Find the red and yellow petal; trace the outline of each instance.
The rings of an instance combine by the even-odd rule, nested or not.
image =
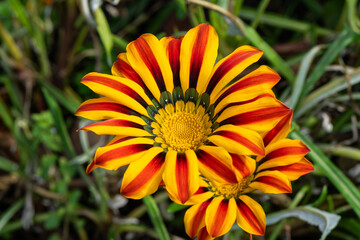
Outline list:
[[[86,173],[88,174],[98,167],[104,168],[110,170],[115,170],[123,166],[127,165],[143,156],[149,149],[153,147],[154,141],[148,138],[124,138],[120,139],[115,139],[115,141],[110,142],[107,146],[98,148],[95,154],[94,160],[87,166]]]
[[[237,179],[232,167],[232,161],[231,157],[227,151],[223,147],[207,146],[201,146],[196,153],[198,161],[200,173],[208,179],[215,181],[219,183],[228,184],[232,184],[237,183]]]
[[[184,37],[181,44],[180,55],[180,79],[182,88],[184,92],[190,88],[195,88],[199,94],[203,93],[210,78],[211,70],[214,66],[217,55],[218,47],[218,37],[213,27],[207,24],[201,24],[196,27],[188,31]]]
[[[168,37],[164,37],[160,39],[160,43],[164,46],[173,74],[173,81],[174,87],[181,86],[180,81],[180,50],[182,39],[183,38]]]
[[[134,199],[139,199],[149,195],[155,192],[158,188],[162,180],[162,176],[164,169],[165,157],[165,153],[162,148],[158,147],[153,147],[146,152],[140,159],[131,163],[125,172],[122,183],[120,191],[123,196]]]
[[[280,80],[280,76],[274,71],[270,68],[266,66],[260,66],[259,68],[253,71],[242,78],[234,84],[224,89],[215,96],[215,93],[211,94],[210,99],[210,103],[214,103],[215,107],[215,112],[219,111],[227,105],[235,102],[244,101],[251,99],[259,95],[266,93],[271,93],[271,88]]]
[[[222,89],[242,72],[242,71],[255,62],[258,61],[263,54],[263,52],[255,48],[250,46],[245,45],[238,48],[232,53],[218,62],[215,66],[212,73],[211,78],[206,90],[207,93],[216,97]]]
[[[209,190],[209,185],[208,183],[204,181],[202,177],[199,177],[199,187],[197,190],[189,199],[185,204],[186,205],[192,205],[200,203],[205,201],[209,199],[214,196],[214,193],[210,191]]]
[[[226,149],[228,152],[237,154],[242,155],[258,155],[263,156],[265,153],[264,148],[263,141],[260,135],[256,132],[242,127],[231,125],[225,125],[216,129],[213,134],[207,139],[211,142]]]
[[[256,163],[255,159],[253,159],[245,155],[230,154],[232,158],[233,166],[234,169],[238,180],[239,182],[243,179],[251,175],[255,172],[256,164]]]
[[[293,114],[293,110],[290,110],[271,130],[264,134],[263,133],[263,137],[264,145],[266,146],[272,143],[280,140],[284,138],[289,134],[291,127],[291,122]]]
[[[226,199],[220,196],[213,199],[213,200],[209,205],[206,211],[205,219],[206,227],[208,232],[211,237],[217,237],[223,235],[229,231],[233,225],[236,219],[236,203],[234,198]]]
[[[259,161],[259,165],[257,170],[260,171],[265,169],[274,167],[288,165],[300,161],[310,150],[299,140],[283,139],[267,146],[265,150],[266,154],[264,158],[258,157],[256,161]]]
[[[213,199],[209,199],[201,203],[195,205],[189,208],[186,212],[184,218],[185,232],[192,238],[194,238],[203,227],[205,227],[205,217],[206,211],[212,200]]]
[[[147,124],[139,117],[133,116],[124,116],[120,119],[112,119],[94,123],[81,128],[80,130],[91,131],[99,135],[105,134],[106,135],[114,135],[137,136],[153,136],[142,127]]]
[[[289,113],[290,109],[288,108],[274,97],[266,95],[261,95],[261,97],[256,98],[255,101],[249,101],[229,107],[223,110],[216,121],[221,125],[232,124],[232,125],[239,126],[259,132],[267,132],[273,128],[285,115]]]
[[[183,204],[198,190],[199,186],[199,175],[198,164],[196,156],[193,150],[188,150],[184,153],[179,153],[173,150],[169,150],[166,154],[166,160],[165,167],[163,175],[163,179],[170,197],[175,203]]]
[[[161,92],[166,91],[172,92],[174,87],[173,82],[173,75],[171,69],[165,50],[163,46],[160,42],[154,35],[150,34],[143,34],[136,40],[130,43],[127,47],[127,58],[133,68],[138,74],[156,99],[159,100]]]
[[[241,195],[237,201],[236,199],[237,212],[236,221],[239,226],[245,231],[251,234],[258,235],[264,235],[266,226],[266,220],[265,213],[261,205],[251,198],[245,195]]]
[[[111,71],[113,75],[127,78],[135,82],[144,89],[144,91],[148,96],[152,100],[153,96],[150,91],[145,84],[142,79],[138,74],[132,67],[129,62],[127,58],[127,54],[125,53],[120,53],[117,57],[117,58],[112,67]]]
[[[300,177],[313,171],[314,169],[312,163],[305,158],[303,158],[303,159],[299,161],[292,164],[281,166],[279,166],[266,169],[269,170],[274,170],[278,171],[287,176],[287,178],[291,181],[297,180]]]
[[[206,227],[202,227],[204,228],[200,229],[197,235],[197,239],[200,240],[211,240],[215,238],[211,237],[207,231]]]
[[[80,105],[75,115],[92,120],[98,120],[118,118],[124,117],[124,115],[134,115],[139,116],[139,113],[123,105],[119,104],[111,99],[106,97],[101,97],[103,98],[91,99],[86,101]]]
[[[291,184],[289,180],[285,175],[280,172],[276,171],[265,171],[257,174],[254,180],[249,186],[251,188],[259,190],[265,193],[272,193],[276,194],[281,193],[291,193],[292,189]]]
[[[89,73],[83,78],[81,82],[95,92],[101,95],[108,97],[112,99],[118,103],[123,105],[143,115],[147,115],[146,107],[152,103],[151,101],[145,93],[143,88],[135,82],[128,79],[110,75],[106,74],[94,73]]]

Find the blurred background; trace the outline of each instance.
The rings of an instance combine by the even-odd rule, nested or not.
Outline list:
[[[308,156],[315,166],[315,171],[293,182],[293,194],[266,195],[254,194],[267,213],[268,226],[264,237],[253,236],[254,239],[337,239],[360,240],[360,147],[359,134],[360,122],[360,36],[359,5],[356,0],[326,0],[321,1],[301,0],[286,1],[282,0],[249,1],[245,0],[157,0],[2,0],[0,7],[0,239],[167,239],[188,239],[183,226],[184,207],[171,203],[165,191],[160,191],[144,201],[124,199],[119,192],[123,169],[111,172],[98,169],[88,176],[84,173],[86,166],[91,161],[97,147],[105,145],[109,139],[89,133],[75,131],[89,122],[73,115],[82,101],[97,96],[79,82],[86,73],[93,72],[110,73],[111,66],[118,53],[124,52],[127,44],[144,33],[153,33],[159,38],[166,35],[180,36],[199,23],[206,22],[214,26],[220,38],[219,59],[230,53],[240,45],[249,44],[263,50],[265,54],[258,64],[267,64],[281,75],[282,79],[275,89],[277,96],[294,110],[294,123],[290,137],[303,140],[312,150]],[[249,235],[235,227],[220,240],[249,239]]]

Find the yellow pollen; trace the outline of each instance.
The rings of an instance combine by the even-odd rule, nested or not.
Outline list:
[[[240,195],[251,191],[251,189],[247,186],[250,184],[254,177],[255,176],[251,175],[243,179],[238,183],[234,184],[226,184],[228,185],[209,182],[209,190],[213,192],[218,196],[222,196],[227,199],[234,198],[238,198]]]
[[[191,149],[196,149],[202,145],[211,131],[211,123],[208,116],[202,107],[195,108],[195,104],[191,102],[185,104],[181,101],[177,101],[175,107],[169,103],[164,109],[159,109],[159,115],[154,117],[158,122],[151,125],[154,129],[153,132],[158,136],[154,139],[158,142],[161,142],[163,147],[181,152]]]

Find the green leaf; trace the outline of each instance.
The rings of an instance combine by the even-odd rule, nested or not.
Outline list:
[[[324,240],[329,233],[336,227],[340,219],[340,216],[330,213],[308,206],[304,206],[302,207],[298,207],[291,210],[287,210],[268,215],[266,219],[267,225],[271,225],[275,224],[284,219],[291,217],[295,217],[300,219],[312,225],[318,226],[318,227],[322,233],[320,240]]]
[[[319,51],[323,48],[323,45],[319,45],[312,48],[305,56],[301,62],[300,68],[294,84],[293,87],[290,101],[289,106],[290,108],[295,109],[296,106],[302,93],[306,77],[312,62],[316,56]]]
[[[360,192],[356,187],[336,165],[327,158],[321,150],[307,137],[297,129],[296,129],[290,133],[290,137],[294,139],[298,139],[304,142],[311,150],[308,154],[309,158],[315,163],[316,167],[324,173],[326,177],[327,177],[343,196],[346,200],[353,208],[355,212],[360,219]]]
[[[113,47],[113,37],[107,20],[101,8],[97,8],[94,13],[96,22],[97,24],[97,30],[100,36],[100,38],[104,46],[106,53],[109,66],[111,66],[112,62],[111,51]]]
[[[183,209],[188,208],[188,206],[186,205],[181,205],[174,202],[170,204],[167,210],[169,212],[173,212],[171,213],[177,212]]]
[[[24,203],[24,199],[20,199],[9,207],[5,212],[1,214],[0,219],[0,233],[3,228],[8,222],[20,209],[23,205]]]
[[[15,163],[5,158],[0,156],[0,169],[6,171],[10,172],[14,172],[14,171],[18,170],[19,166]]]
[[[159,210],[152,196],[147,196],[143,198],[143,201],[147,209],[147,211],[158,235],[160,240],[170,240],[170,238],[165,225],[164,224],[164,223]]]

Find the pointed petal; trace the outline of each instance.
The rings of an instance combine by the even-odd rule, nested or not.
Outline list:
[[[145,93],[143,88],[136,83],[128,79],[110,75],[106,74],[94,73],[90,73],[83,77],[81,82],[95,92],[101,95],[108,97],[112,99],[118,103],[123,105],[143,115],[147,115],[146,107],[152,103]]]
[[[136,40],[128,44],[127,49],[127,57],[130,63],[133,68],[139,75],[142,79],[145,84],[151,92],[156,99],[159,100],[161,92],[166,91],[172,92],[173,88],[173,77],[170,65],[168,60],[166,56],[165,50],[160,42],[154,35],[150,34],[144,34]]]
[[[162,174],[164,169],[165,155],[162,148],[158,147],[153,147],[146,152],[146,154],[136,161],[131,163],[125,172],[122,183],[121,188],[121,194],[127,198],[138,199],[142,198],[149,195],[153,193],[157,190],[162,179]]]
[[[242,104],[238,104],[224,109],[223,110],[216,121],[221,125],[232,124],[232,125],[239,126],[259,132],[266,132],[272,129],[285,115],[289,113],[290,109],[288,108],[274,97],[266,95],[262,95],[253,101],[248,101]]]
[[[263,137],[264,145],[266,146],[272,143],[282,139],[286,137],[289,133],[291,128],[291,122],[293,114],[293,110],[290,110],[270,131],[264,134],[263,133]]]
[[[313,171],[314,169],[312,163],[305,158],[303,158],[303,159],[299,161],[292,164],[281,166],[279,166],[266,169],[269,170],[274,170],[278,171],[287,176],[287,178],[291,181],[297,180],[300,177],[304,175]]]
[[[273,194],[282,193],[291,193],[292,191],[291,183],[285,175],[277,171],[265,171],[257,174],[254,180],[249,186],[250,188],[257,189],[264,192],[265,193],[275,193]]]
[[[139,116],[141,115],[137,112],[121,104],[119,104],[111,99],[106,97],[101,98],[91,99],[86,101],[80,105],[75,115],[92,120],[97,120],[110,119],[119,117],[120,118],[126,115],[134,115]]]
[[[174,87],[180,86],[180,50],[182,39],[183,38],[178,39],[174,37],[162,37],[164,38],[160,39],[160,43],[163,45],[165,50],[173,73],[173,81]]]
[[[184,92],[190,88],[195,88],[199,94],[203,93],[208,82],[210,77],[211,71],[214,65],[217,56],[218,46],[218,37],[213,27],[207,24],[201,24],[196,27],[188,31],[184,37],[181,44],[180,57],[180,79],[182,88]]]
[[[199,230],[205,226],[205,216],[206,210],[210,203],[211,203],[212,199],[210,199],[198,204],[197,204],[189,208],[186,212],[184,218],[185,230],[188,235],[192,238],[194,238],[197,234]]]
[[[257,161],[259,161],[259,165],[257,170],[260,171],[269,168],[280,166],[288,165],[300,161],[310,150],[299,140],[283,139],[267,146],[265,150],[266,150],[266,154],[264,158],[258,157]]]
[[[91,131],[99,135],[105,134],[106,135],[116,135],[139,136],[153,136],[142,128],[146,124],[141,118],[133,116],[125,116],[120,119],[112,119],[94,123],[86,126],[78,130]]]
[[[253,159],[245,155],[230,154],[232,158],[233,164],[233,165],[238,181],[241,181],[242,179],[247,177],[251,175],[255,172],[256,165],[256,161]]]
[[[123,77],[131,80],[135,82],[144,89],[144,91],[149,98],[152,99],[154,98],[150,91],[145,84],[141,78],[138,74],[132,67],[129,62],[127,58],[127,54],[125,53],[120,53],[117,57],[117,58],[113,65],[111,70],[113,75]]]
[[[257,132],[243,128],[238,126],[229,125],[225,125],[220,127],[215,130],[212,136],[208,137],[208,140],[218,146],[224,147],[227,151],[231,153],[235,153],[241,155],[258,155],[263,156],[265,152],[264,150],[263,141],[261,137]]]
[[[224,148],[212,146],[201,146],[196,153],[198,160],[200,173],[206,177],[206,178],[217,182],[226,184],[237,183],[237,180],[234,172],[232,168],[232,160],[229,154]]]
[[[238,48],[232,53],[218,62],[215,66],[209,83],[206,90],[207,93],[212,95],[217,96],[220,91],[229,83],[239,75],[245,69],[253,63],[259,60],[263,53],[263,52],[255,48],[250,46],[245,45]]]
[[[233,198],[229,199],[225,199],[222,197],[215,197],[208,207],[206,211],[205,221],[207,230],[211,237],[217,237],[223,235],[229,231],[233,225],[235,221],[236,217],[236,204]]]
[[[199,188],[199,175],[198,164],[196,156],[193,150],[189,150],[184,153],[178,153],[173,150],[169,150],[166,154],[166,158],[165,169],[163,175],[163,179],[170,197],[173,201],[180,204],[184,204]]]
[[[200,203],[205,201],[209,199],[214,196],[214,193],[210,191],[209,190],[209,185],[208,183],[204,181],[202,177],[199,177],[199,187],[197,190],[189,199],[185,204],[186,205],[192,205]]]
[[[99,147],[96,152],[94,159],[87,167],[86,172],[88,174],[95,169],[99,167],[104,168],[110,170],[115,170],[132,162],[138,159],[144,155],[149,149],[153,147],[154,141],[148,138],[132,138],[130,139],[122,138],[126,140],[111,143],[104,147]]]
[[[216,112],[220,111],[224,106],[231,103],[241,101],[245,101],[253,98],[264,93],[269,92],[274,85],[280,80],[280,76],[273,70],[266,66],[260,66],[259,68],[248,74],[242,78],[234,84],[223,89],[216,97],[213,92],[210,97],[210,103],[214,103]]]
[[[237,214],[236,221],[239,226],[245,231],[251,234],[260,235],[264,235],[265,231],[266,224],[266,220],[265,213],[261,205],[251,198],[245,195],[243,195],[239,197],[240,198],[236,201],[237,209]]]
[[[200,229],[197,235],[197,239],[200,240],[211,240],[215,238],[211,237],[207,231],[206,227],[204,227]]]

